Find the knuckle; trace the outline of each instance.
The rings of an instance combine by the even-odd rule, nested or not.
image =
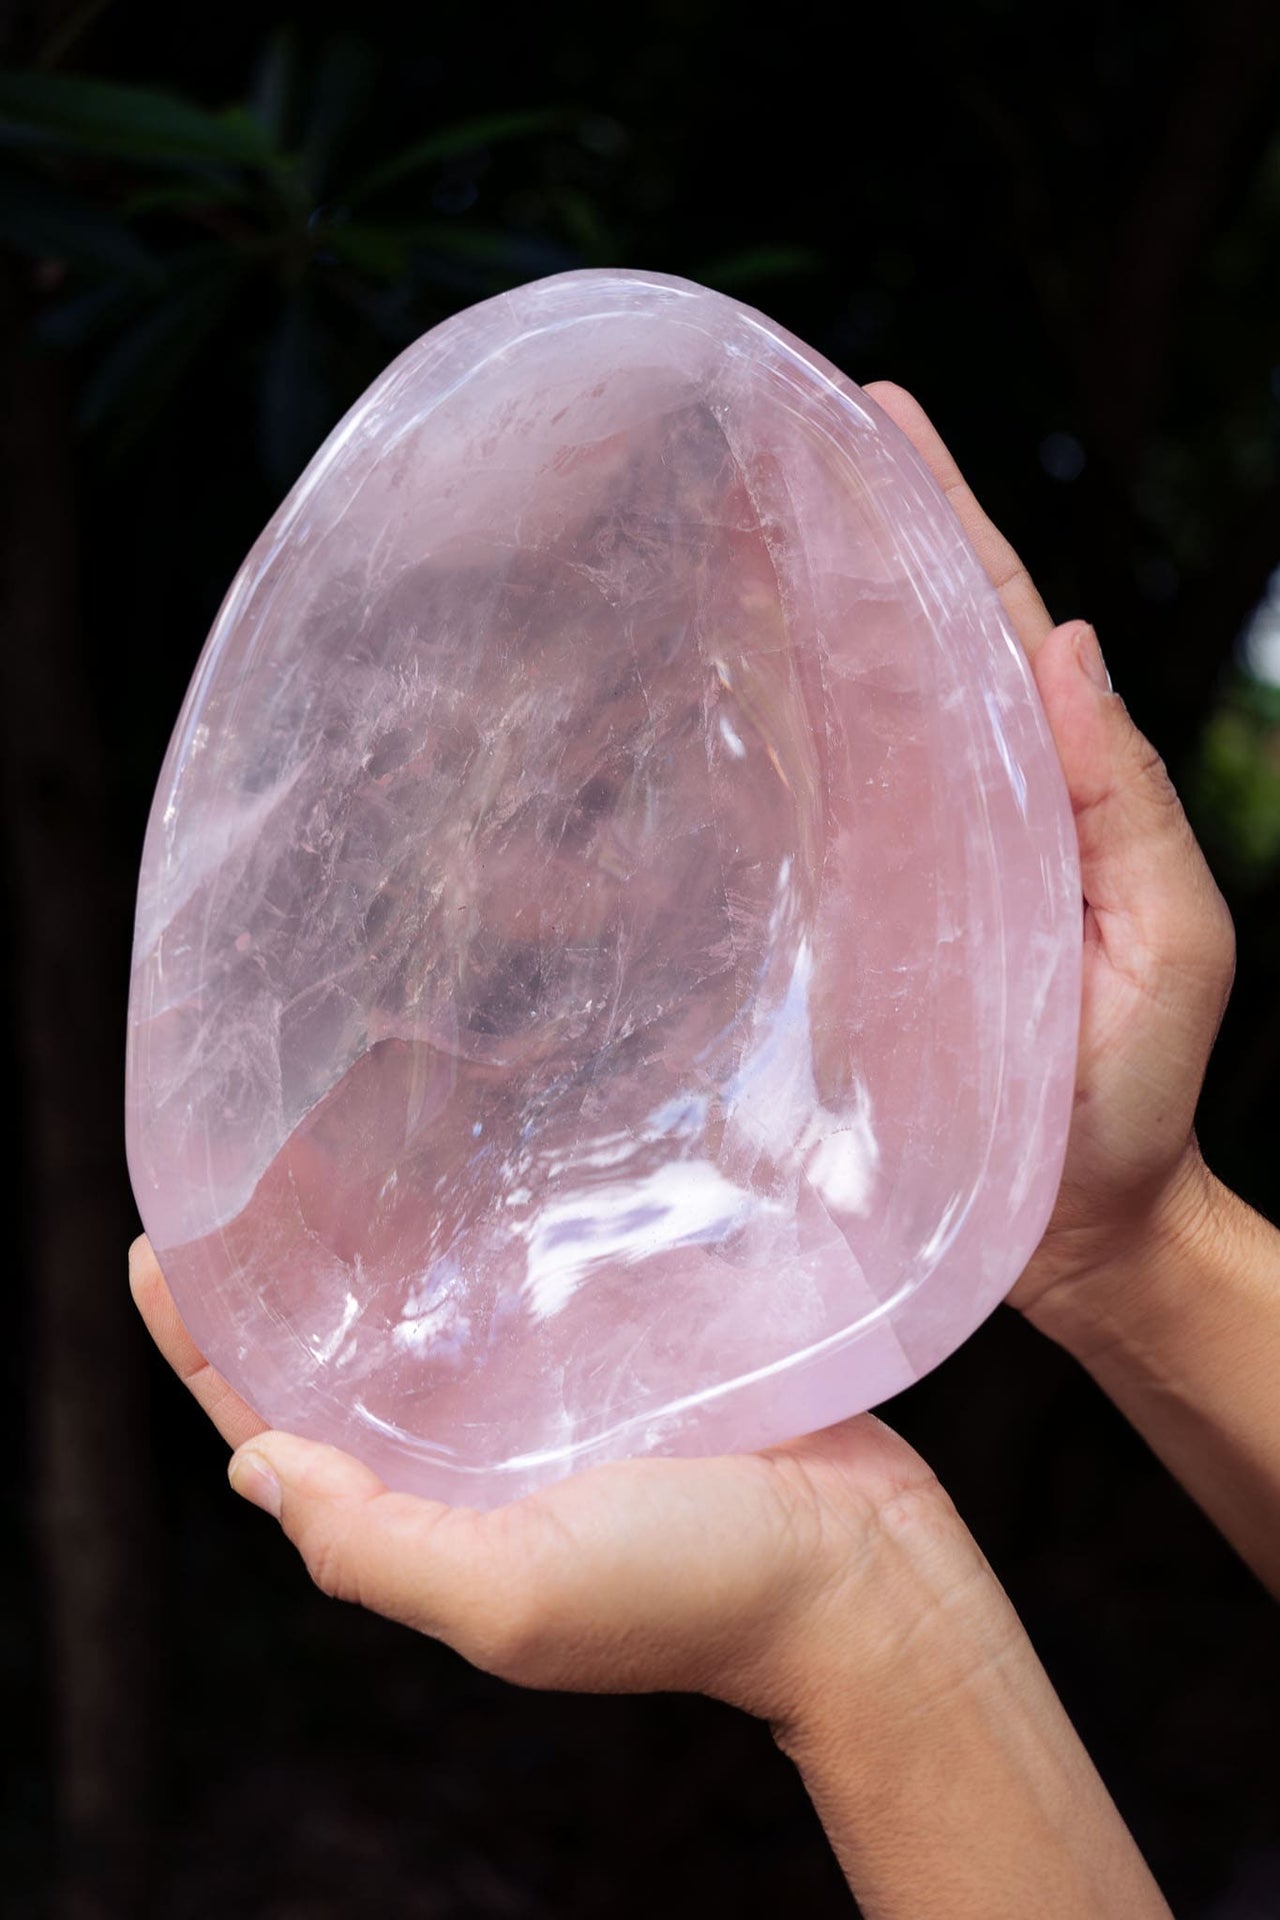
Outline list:
[[[163,1282],[159,1266],[149,1249],[144,1252],[131,1250],[129,1265],[129,1284],[132,1297],[136,1305],[145,1317],[148,1308],[159,1299],[163,1290]]]
[[[539,1677],[548,1671],[560,1631],[555,1610],[541,1593],[510,1594],[494,1602],[472,1625],[470,1657],[485,1670],[518,1683],[537,1684]]]
[[[1226,1003],[1234,978],[1236,961],[1235,925],[1225,900],[1214,883],[1188,828],[1187,833],[1192,867],[1189,886],[1171,895],[1161,920],[1159,948],[1174,963],[1178,971],[1197,984],[1198,991],[1214,1001],[1219,1015]]]
[[[960,1522],[954,1506],[936,1476],[926,1468],[919,1477],[893,1491],[878,1507],[877,1520],[882,1532],[896,1539],[909,1541],[938,1542],[954,1537]]]
[[[535,1671],[541,1663],[547,1640],[547,1622],[533,1608],[523,1606],[505,1610],[488,1625],[487,1644],[496,1669],[512,1675]]]
[[[358,1594],[354,1591],[343,1536],[332,1524],[321,1524],[309,1528],[297,1542],[309,1575],[314,1585],[329,1598],[344,1601],[358,1599]]]
[[[1222,893],[1214,885],[1206,918],[1205,936],[1209,955],[1222,987],[1224,1000],[1233,982],[1236,968],[1236,932],[1232,914]]]
[[[1133,736],[1133,749],[1129,784],[1140,791],[1149,804],[1172,817],[1181,817],[1183,812],[1181,801],[1165,760],[1148,739],[1135,726]]]
[[[480,1589],[472,1588],[473,1604],[469,1606],[465,1640],[454,1641],[459,1651],[476,1665],[518,1685],[554,1685],[574,1636],[574,1620],[582,1618],[582,1584],[573,1569],[577,1562],[574,1539],[557,1520],[554,1508],[539,1504],[535,1495],[532,1502],[499,1509],[485,1518],[486,1563],[490,1576]]]
[[[1183,970],[1197,988],[1201,1003],[1216,1022],[1224,1011],[1234,979],[1235,967],[1234,930],[1228,918],[1215,914],[1207,917],[1194,930],[1183,934],[1182,956]]]

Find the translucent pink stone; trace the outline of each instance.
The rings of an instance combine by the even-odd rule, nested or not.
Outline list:
[[[143,857],[130,1020],[128,1150],[138,1204],[181,1312],[207,1357],[271,1424],[346,1446],[397,1486],[481,1507],[612,1456],[745,1449],[827,1423],[893,1395],[951,1352],[1005,1294],[1042,1234],[1059,1179],[1071,1101],[1079,986],[1079,887],[1070,807],[1031,678],[992,589],[940,491],[900,433],[854,385],[760,314],[693,285],[652,274],[605,271],[563,275],[471,308],[408,349],[337,428],[253,548],[208,639],[161,775]]]

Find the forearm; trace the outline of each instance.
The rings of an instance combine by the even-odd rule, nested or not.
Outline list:
[[[1007,1598],[969,1537],[934,1526],[922,1552],[914,1519],[895,1545],[906,1564],[886,1585],[895,1613],[878,1655],[869,1655],[867,1620],[850,1629],[848,1645],[835,1641],[794,1720],[775,1729],[779,1743],[796,1763],[866,1920],[1144,1920],[1168,1920],[1168,1908],[1054,1693]]]
[[[1031,1313],[1036,1325],[1077,1357],[1271,1590],[1280,1592],[1280,1234],[1196,1163],[1146,1242],[1112,1267],[1060,1286],[1045,1296]]]

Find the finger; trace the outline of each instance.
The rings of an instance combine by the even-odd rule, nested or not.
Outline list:
[[[559,1509],[537,1495],[490,1512],[479,1512],[390,1491],[373,1471],[336,1448],[273,1431],[256,1436],[235,1454],[228,1471],[234,1490],[278,1519],[320,1589],[448,1642],[476,1665],[531,1682],[547,1640],[577,1642],[581,1658],[594,1616],[607,1617],[612,1635],[619,1636],[647,1566],[659,1561],[657,1532],[672,1533],[671,1481],[685,1463],[648,1462],[652,1515],[629,1482],[636,1474],[635,1462],[587,1473],[559,1488]],[[615,1496],[608,1514],[590,1498],[602,1472],[610,1474]],[[619,1507],[628,1512],[628,1526],[617,1533],[609,1521]],[[616,1593],[619,1553],[630,1591]],[[575,1492],[584,1494],[582,1514],[573,1514]]]
[[[1052,629],[1053,622],[1027,570],[1012,545],[985,514],[933,424],[913,396],[892,382],[876,381],[863,389],[908,437],[937,480],[998,594],[1017,634],[1029,656],[1034,654]]]
[[[376,1473],[339,1449],[271,1430],[257,1435],[237,1451],[228,1468],[233,1490],[278,1519],[318,1587],[331,1597],[357,1604],[453,1645],[476,1664],[497,1672],[512,1663],[521,1617],[521,1587],[530,1585],[530,1552],[520,1555],[523,1564],[499,1564],[503,1514],[483,1514],[388,1490]]]
[[[232,1448],[265,1429],[265,1424],[203,1357],[182,1321],[148,1238],[141,1236],[129,1248],[129,1276],[132,1295],[144,1322],[161,1353]]]
[[[271,1431],[238,1450],[229,1471],[235,1491],[278,1518],[320,1589],[443,1640],[476,1665],[522,1685],[616,1692],[672,1690],[713,1692],[760,1711],[779,1675],[769,1679],[772,1651],[794,1638],[799,1620],[826,1615],[834,1594],[862,1572],[876,1541],[926,1528],[951,1536],[959,1524],[926,1467],[896,1437],[864,1420],[773,1453],[702,1460],[648,1459],[598,1465],[491,1513],[452,1508],[388,1490],[373,1471],[332,1448]],[[953,1517],[928,1519],[937,1507]]]
[[[1151,984],[1154,966],[1164,976],[1192,976],[1210,992],[1215,1026],[1230,981],[1234,947],[1230,918],[1161,759],[1133,723],[1122,700],[1112,690],[1093,629],[1078,620],[1054,629],[1038,652],[1033,668],[1062,765],[1078,830],[1083,894],[1111,963]]]
[[[235,1456],[230,1469],[234,1489],[279,1518],[319,1587],[447,1642],[472,1663],[523,1685],[615,1691],[704,1688],[713,1667],[722,1677],[757,1658],[759,1630],[781,1603],[773,1591],[795,1558],[797,1532],[815,1509],[761,1459],[628,1461],[590,1468],[548,1489],[487,1513],[452,1508],[389,1491],[370,1470],[333,1449],[274,1432],[255,1438]],[[820,1528],[813,1524],[814,1551],[804,1558],[804,1579],[821,1583]],[[701,1632],[697,1615],[714,1621],[712,1634]]]

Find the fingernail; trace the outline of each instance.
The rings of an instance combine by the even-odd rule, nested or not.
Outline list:
[[[1095,631],[1091,626],[1083,626],[1077,632],[1074,644],[1077,661],[1081,670],[1098,689],[1105,692],[1112,692],[1112,682],[1104,661]]]
[[[228,1470],[230,1484],[236,1493],[274,1518],[279,1519],[282,1505],[282,1493],[279,1481],[268,1463],[261,1454],[249,1450],[237,1452],[232,1458]]]

